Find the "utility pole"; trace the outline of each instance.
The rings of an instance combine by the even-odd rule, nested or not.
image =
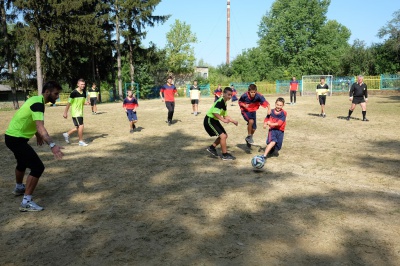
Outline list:
[[[226,64],[229,65],[230,63],[230,0],[227,0],[227,33],[226,56]]]

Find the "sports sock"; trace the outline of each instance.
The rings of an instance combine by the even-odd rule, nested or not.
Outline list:
[[[364,118],[365,120],[366,115],[366,111],[362,111],[363,120]]]
[[[353,111],[351,110],[349,110],[348,115],[350,117]]]
[[[210,149],[216,150],[215,149],[217,148],[212,145],[210,145]]]
[[[28,202],[32,201],[32,195],[24,195],[22,202],[22,204],[26,204]]]
[[[21,183],[17,183],[16,186],[17,189],[23,189],[24,187],[25,186]]]

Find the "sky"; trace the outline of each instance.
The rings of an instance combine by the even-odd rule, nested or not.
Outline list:
[[[226,62],[227,12],[227,0],[204,0],[200,1],[190,0],[162,0],[152,15],[171,15],[167,22],[161,25],[157,25],[153,28],[147,28],[148,32],[144,44],[152,42],[160,48],[164,48],[166,44],[166,36],[176,19],[190,25],[191,31],[196,35],[199,42],[193,45],[197,63],[201,58],[206,63],[213,66],[217,66]],[[376,36],[380,28],[384,27],[393,17],[393,13],[400,9],[400,0],[331,0],[327,15],[327,20],[335,20],[348,28],[352,32],[348,43],[352,44],[357,39],[364,41],[368,47],[374,43],[381,43],[385,41]],[[273,0],[230,0],[230,61],[247,49],[257,47],[259,25],[263,16],[270,11]]]

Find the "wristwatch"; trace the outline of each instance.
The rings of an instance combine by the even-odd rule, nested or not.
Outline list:
[[[50,149],[51,149],[55,146],[57,145],[53,142],[52,142],[50,143],[49,144]]]

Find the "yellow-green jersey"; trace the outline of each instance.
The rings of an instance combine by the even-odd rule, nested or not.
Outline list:
[[[227,114],[227,103],[225,102],[223,97],[221,97],[216,101],[215,101],[212,107],[208,110],[207,115],[207,116],[216,120],[218,120],[218,118],[216,118],[214,114],[216,113],[222,116],[226,116]]]
[[[76,89],[73,91],[72,91],[68,100],[68,101],[70,104],[71,112],[71,116],[74,117],[83,117],[83,109],[86,99],[86,95],[85,91],[80,92]]]
[[[327,95],[329,91],[329,88],[327,84],[318,84],[316,90],[317,95]]]
[[[36,125],[36,121],[44,121],[44,115],[45,105],[43,95],[38,96],[34,96],[28,99],[15,114],[10,122],[5,134],[10,136],[30,139],[37,131]]]
[[[99,89],[98,88],[94,88],[93,90],[93,88],[89,88],[88,90],[88,94],[90,98],[97,98],[99,93]]]

